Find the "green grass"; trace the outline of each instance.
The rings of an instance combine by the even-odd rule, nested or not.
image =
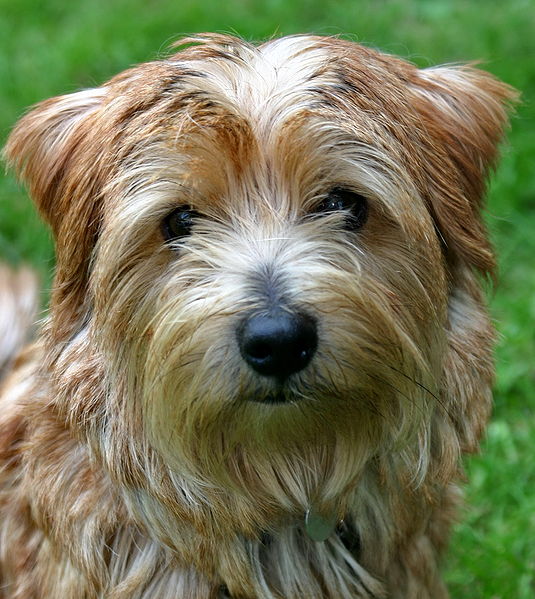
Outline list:
[[[233,32],[250,39],[307,31],[325,34],[347,33],[354,39],[406,57],[423,66],[436,63],[482,59],[484,67],[522,91],[524,100],[514,120],[504,156],[489,195],[488,221],[500,256],[500,283],[491,302],[501,337],[497,349],[498,371],[495,412],[481,456],[469,460],[468,506],[456,531],[446,565],[452,596],[457,599],[532,599],[535,595],[535,317],[535,0],[418,0],[334,0],[325,3],[314,0],[267,0],[261,3],[250,0],[97,0],[68,3],[63,0],[0,0],[0,143],[4,142],[10,128],[27,106],[43,98],[97,84],[131,64],[156,57],[181,35],[205,30]],[[44,273],[50,272],[54,258],[50,238],[27,199],[11,178],[0,179],[0,255],[12,261],[29,260]]]

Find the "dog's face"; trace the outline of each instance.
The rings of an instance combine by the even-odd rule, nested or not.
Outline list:
[[[87,371],[98,363],[99,393],[72,393],[70,405],[59,407],[92,437],[100,452],[153,453],[173,470],[208,487],[216,482],[261,497],[266,506],[280,503],[295,509],[345,495],[370,457],[403,450],[413,476],[426,467],[431,415],[453,390],[444,370],[451,367],[451,342],[471,344],[488,359],[489,343],[476,338],[478,324],[455,320],[459,305],[481,318],[471,270],[492,271],[493,261],[479,212],[485,177],[494,161],[505,118],[503,104],[512,97],[509,89],[484,73],[468,68],[418,69],[402,61],[344,41],[303,36],[272,41],[256,49],[233,38],[213,36],[162,61],[135,67],[101,87],[44,102],[21,121],[8,143],[7,157],[20,171],[56,238],[58,263],[49,334],[56,348],[65,341],[67,349],[53,357],[75,383],[84,368],[71,366],[83,355]]]

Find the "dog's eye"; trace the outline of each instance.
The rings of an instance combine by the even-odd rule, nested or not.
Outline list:
[[[360,228],[365,224],[368,214],[368,201],[364,196],[356,192],[342,188],[333,188],[316,209],[317,212],[328,213],[342,211],[346,213],[346,228],[349,230],[356,230]]]
[[[186,206],[181,206],[174,210],[163,219],[162,224],[162,232],[166,241],[173,241],[189,235],[198,213]]]

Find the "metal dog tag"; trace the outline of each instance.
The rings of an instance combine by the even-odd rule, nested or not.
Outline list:
[[[334,513],[327,517],[317,512],[313,508],[309,508],[306,513],[305,518],[305,530],[308,536],[313,540],[317,542],[322,542],[328,539],[334,531],[338,523],[338,518]]]

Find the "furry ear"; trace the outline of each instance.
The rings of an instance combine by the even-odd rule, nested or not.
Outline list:
[[[105,88],[95,88],[47,100],[38,104],[20,120],[12,132],[4,150],[4,156],[9,167],[13,168],[21,180],[25,182],[42,215],[56,234],[63,219],[69,211],[68,204],[74,201],[73,196],[70,192],[74,177],[80,184],[84,179],[86,174],[80,159],[83,154],[87,155],[87,139],[92,123],[91,115],[98,109],[105,94]]]
[[[86,290],[89,264],[100,221],[102,187],[105,174],[103,170],[106,161],[102,159],[103,146],[101,122],[106,119],[99,118],[99,109],[106,94],[106,87],[87,90],[47,100],[37,105],[18,122],[11,134],[4,150],[4,156],[8,164],[26,184],[41,214],[51,227],[55,237],[56,255],[56,283],[52,298],[51,307],[61,304],[62,319],[55,324],[67,335],[69,326],[83,313],[83,305],[87,303]]]
[[[508,121],[506,111],[517,98],[517,94],[512,88],[496,79],[491,75],[470,66],[444,66],[417,71],[414,104],[430,141],[423,149],[424,168],[428,172],[427,194],[431,210],[451,260],[461,259],[481,272],[492,275],[495,264],[493,255],[481,214],[482,199],[485,193],[487,176],[494,166],[498,155],[498,146]]]

